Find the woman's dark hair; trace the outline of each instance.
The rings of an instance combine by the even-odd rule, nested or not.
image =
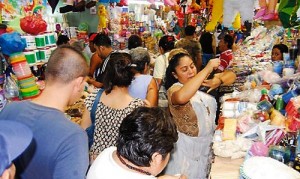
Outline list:
[[[163,159],[174,149],[174,143],[178,140],[178,135],[174,121],[160,108],[156,107],[151,108],[145,107],[140,107],[136,109],[126,117],[123,120],[119,129],[119,135],[117,141],[117,153],[128,160],[132,163],[138,166],[149,167],[152,159],[152,155],[156,152],[162,155]]]
[[[150,62],[150,56],[148,52],[145,48],[140,47],[136,47],[138,48],[131,49],[129,53],[130,53],[132,62],[132,64],[136,65],[136,66],[132,68],[141,73],[143,73],[143,72],[145,68],[145,64],[147,64],[147,66]]]
[[[288,47],[284,44],[278,44],[274,45],[272,49],[276,49],[275,48],[279,49],[279,51],[283,54],[284,53],[288,53]]]
[[[213,35],[209,32],[204,32],[201,36],[199,40],[199,42],[200,42],[203,53],[209,54],[213,54],[213,48],[212,44],[213,40]]]
[[[127,53],[115,52],[110,55],[105,72],[104,71],[103,83],[106,94],[109,94],[112,90],[114,86],[123,87],[128,87],[131,83],[132,79],[133,81],[134,74],[131,69],[131,56]]]
[[[185,53],[180,53],[182,52],[178,53],[172,57],[171,58],[169,62],[169,65],[166,70],[165,81],[165,87],[167,91],[174,83],[178,82],[178,78],[177,80],[172,73],[172,72],[176,73],[175,70],[175,69],[178,65],[181,58],[186,56],[192,59],[190,55]]]
[[[137,36],[139,35],[134,35],[134,34],[130,36],[128,40],[128,49],[130,50],[137,47],[141,47],[142,45],[142,41],[141,37]]]
[[[69,36],[63,35],[59,35],[56,43],[58,47],[60,45],[66,44],[71,40],[67,37]]]
[[[162,47],[165,53],[166,52],[167,52],[173,49],[174,49],[175,41],[175,40],[174,36],[166,35],[162,37],[161,38],[159,41],[159,47]]]

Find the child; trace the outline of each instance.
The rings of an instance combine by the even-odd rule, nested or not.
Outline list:
[[[283,53],[288,53],[288,47],[284,44],[277,44],[273,46],[272,51],[271,57],[272,61],[282,61],[283,59]]]

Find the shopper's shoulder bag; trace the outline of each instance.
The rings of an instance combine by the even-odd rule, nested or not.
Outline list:
[[[86,130],[88,137],[89,148],[91,147],[93,143],[94,135],[95,122],[96,114],[95,115],[97,107],[97,106],[99,102],[101,96],[104,90],[102,89],[100,89],[97,94],[94,102],[92,106],[92,108],[90,112],[90,117],[92,122],[91,126],[89,126]]]

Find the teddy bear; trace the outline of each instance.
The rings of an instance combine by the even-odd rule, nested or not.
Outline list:
[[[107,20],[106,16],[107,14],[105,6],[101,4],[101,5],[98,6],[98,14],[99,20],[98,27],[98,31],[101,31],[107,27]]]
[[[223,10],[223,6],[224,0],[211,0],[210,3],[212,3],[212,14],[210,22],[208,23],[207,24],[205,28],[206,31],[213,32],[215,29],[218,23],[218,22],[222,22]],[[232,27],[235,29],[239,29],[241,28],[240,15],[238,12],[232,24]],[[203,7],[206,7],[205,2],[203,2],[201,3]]]

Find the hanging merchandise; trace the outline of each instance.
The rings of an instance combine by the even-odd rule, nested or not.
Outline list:
[[[13,54],[11,53],[19,52],[24,50],[26,46],[26,44],[25,40],[21,39],[21,35],[19,33],[15,32],[11,33],[5,33],[1,35],[0,36],[0,46],[3,54],[8,55]]]
[[[99,19],[98,28],[98,32],[100,32],[104,30],[107,26],[107,13],[106,9],[104,5],[99,5],[98,8],[98,15]]]
[[[45,20],[43,20],[41,16],[35,15],[31,15],[33,16],[27,16],[21,19],[20,22],[21,29],[25,32],[33,35],[37,35],[38,34],[46,31],[47,29],[47,24]]]
[[[222,22],[223,28],[221,34],[219,35],[219,39],[223,37],[227,32],[229,28],[230,28],[234,18],[235,14],[239,12],[241,14],[241,18],[243,22],[246,29],[244,32],[244,36],[247,37],[251,35],[252,24],[254,13],[253,14],[254,4],[254,0],[230,0],[232,1],[225,0],[223,5],[224,9],[223,18],[223,24]]]
[[[297,12],[299,8],[300,2],[300,0],[281,0],[278,9],[278,14],[281,22],[284,28],[286,28],[296,26],[300,24],[299,20],[297,18]]]
[[[4,95],[6,99],[11,100],[18,100],[19,98],[19,89],[17,84],[13,78],[11,77],[9,73],[7,73],[6,76],[4,85],[3,89],[4,91]]]
[[[222,23],[223,19],[222,20],[223,12],[223,6],[224,0],[213,0],[211,5],[212,5],[211,19],[209,21],[205,28],[207,32],[208,31],[211,32],[215,31],[216,28],[218,23]],[[241,27],[240,17],[240,13],[237,13],[235,17],[234,16],[234,20],[229,28],[232,27],[235,29],[240,29]]]
[[[60,0],[48,0],[48,2],[52,9],[52,15],[55,11],[55,9],[59,1]]]

